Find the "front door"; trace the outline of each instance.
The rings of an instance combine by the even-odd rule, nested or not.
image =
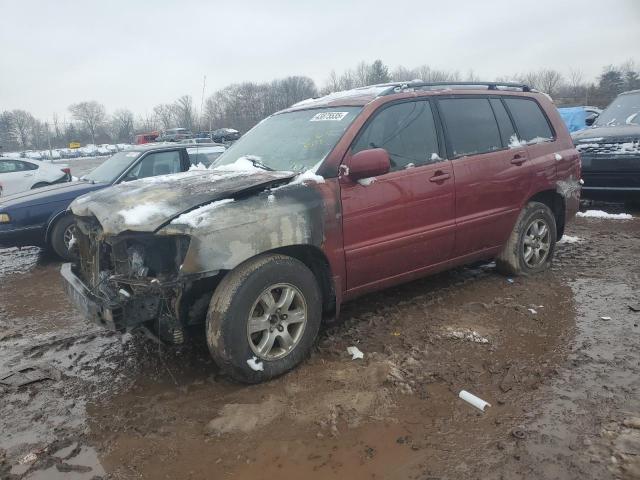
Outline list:
[[[451,162],[441,159],[443,152],[439,146],[438,135],[430,102],[425,100],[396,103],[382,107],[362,129],[347,156],[369,148],[384,148],[390,155],[391,171],[384,175],[354,183],[346,176],[341,177],[341,195],[343,214],[343,231],[347,276],[347,289],[351,290],[393,278],[443,261],[449,258],[454,243],[455,216],[454,205],[455,191]]]

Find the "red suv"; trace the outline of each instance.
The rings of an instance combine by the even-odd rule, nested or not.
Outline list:
[[[190,326],[203,325],[212,356],[223,370],[242,382],[257,382],[277,376],[294,367],[309,353],[323,319],[337,316],[342,303],[363,294],[466,263],[495,259],[498,269],[510,275],[529,275],[546,269],[552,260],[555,244],[578,209],[580,189],[580,161],[564,123],[549,98],[520,84],[439,84],[414,82],[367,87],[302,102],[262,121],[225,152],[209,169],[125,183],[80,197],[71,206],[76,221],[75,240],[79,261],[62,266],[67,292],[85,314],[104,326],[118,330],[149,327],[164,340],[185,342]]]

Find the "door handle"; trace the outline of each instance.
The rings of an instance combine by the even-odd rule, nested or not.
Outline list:
[[[435,183],[442,182],[451,178],[450,174],[446,172],[438,171],[437,170],[433,176],[429,178],[429,181]]]
[[[526,161],[526,157],[523,155],[519,154],[515,154],[513,158],[512,158],[510,162],[515,165],[521,165]]]

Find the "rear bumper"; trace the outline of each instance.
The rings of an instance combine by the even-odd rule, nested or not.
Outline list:
[[[63,286],[67,295],[77,309],[88,319],[94,323],[113,331],[125,331],[125,326],[122,320],[122,308],[117,305],[108,303],[95,295],[92,292],[73,271],[71,263],[64,263],[61,268],[61,274],[63,278]]]

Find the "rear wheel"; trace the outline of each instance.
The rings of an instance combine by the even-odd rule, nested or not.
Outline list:
[[[212,356],[222,370],[236,380],[245,383],[256,383],[276,377],[295,367],[308,355],[317,335],[321,320],[321,302],[320,291],[314,275],[302,262],[287,256],[270,254],[257,257],[242,264],[225,276],[214,292],[207,316],[207,342]]]
[[[557,235],[557,230],[555,218],[548,206],[539,202],[529,202],[521,212],[514,228],[501,254],[496,260],[496,265],[499,271],[508,275],[529,275],[546,270],[550,265],[553,257]]]
[[[51,236],[50,240],[51,246],[55,253],[64,260],[71,261],[75,259],[75,255],[71,252],[72,241],[74,236],[75,224],[73,217],[68,215],[65,215],[55,223],[51,231]]]

